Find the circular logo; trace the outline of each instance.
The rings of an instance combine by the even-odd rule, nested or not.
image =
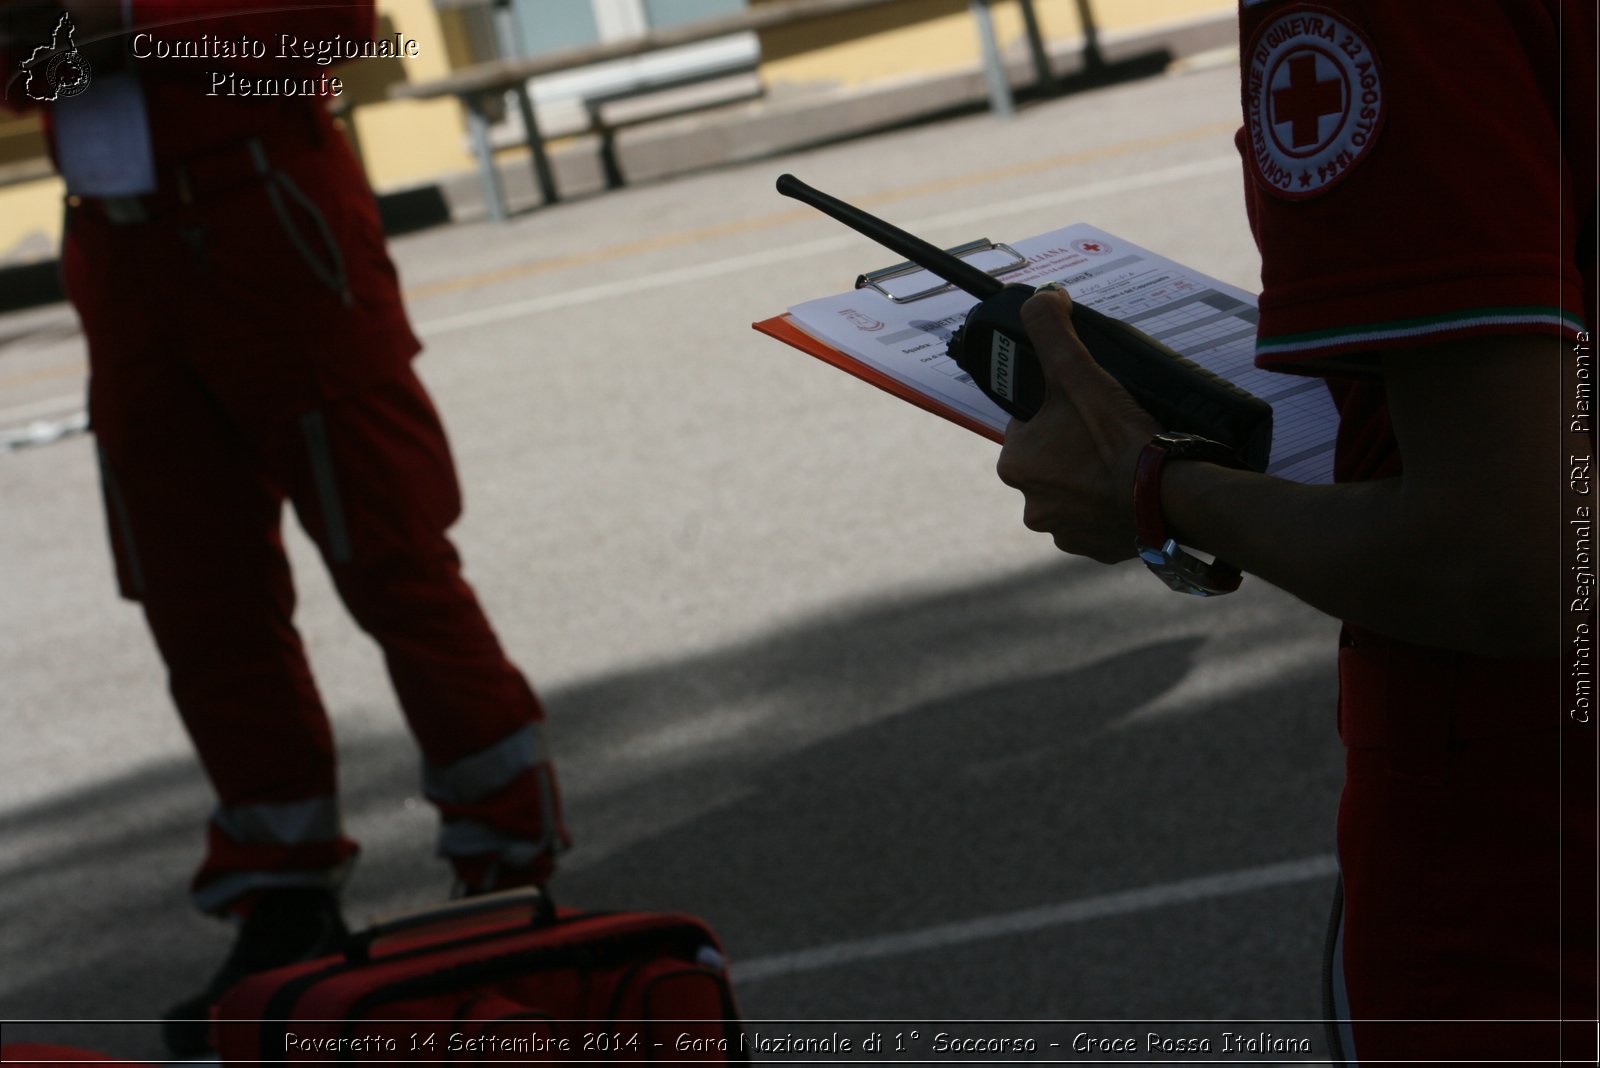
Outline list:
[[[58,101],[77,96],[86,90],[90,82],[92,69],[77,50],[61,53],[51,58],[46,68],[45,77],[51,92],[51,100]]]
[[[1284,11],[1255,32],[1245,58],[1244,103],[1250,161],[1258,183],[1274,194],[1290,199],[1316,196],[1339,182],[1371,152],[1384,114],[1383,90],[1377,58],[1364,34],[1343,17],[1320,8],[1303,6]]]
[[[865,332],[876,332],[885,329],[885,323],[855,309],[851,308],[840,310],[839,314],[844,317],[859,330]]]
[[[1096,239],[1080,238],[1071,242],[1071,247],[1079,253],[1087,255],[1104,255],[1110,252],[1111,248],[1106,242]]]

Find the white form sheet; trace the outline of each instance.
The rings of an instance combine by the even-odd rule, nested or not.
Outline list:
[[[1321,379],[1258,370],[1253,363],[1257,310],[1254,296],[1087,224],[1077,224],[1011,245],[1028,263],[1001,276],[1005,281],[1037,286],[1051,280],[1065,283],[1074,299],[1127,323],[1273,405],[1274,431],[1269,474],[1304,483],[1331,482],[1336,413]],[[962,324],[975,299],[954,288],[907,303],[896,303],[873,289],[859,289],[789,308],[794,323],[822,341],[971,418],[1000,431],[1009,419],[945,353],[950,334]],[[891,291],[904,295],[937,283],[921,272],[917,277],[889,282]],[[1004,256],[987,252],[973,262],[988,270]]]

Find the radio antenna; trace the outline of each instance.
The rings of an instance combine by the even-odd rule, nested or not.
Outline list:
[[[814,188],[787,173],[777,179],[777,192],[806,203],[981,300],[1000,292],[1006,286],[1001,281],[946,251],[870,214]]]

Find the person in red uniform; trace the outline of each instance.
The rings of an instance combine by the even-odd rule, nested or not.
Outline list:
[[[422,753],[424,791],[442,816],[440,848],[467,893],[546,880],[567,841],[538,698],[499,645],[446,534],[462,505],[444,429],[411,364],[417,350],[365,175],[325,106],[331,82],[312,42],[337,55],[374,34],[373,3],[148,0],[2,3],[7,104],[38,104],[69,199],[62,272],[89,346],[89,411],[99,450],[107,518],[122,594],[140,603],[168,671],[171,693],[218,799],[192,895],[201,910],[244,918],[233,953],[205,991],[174,1008],[167,1035],[176,1055],[204,1047],[206,1009],[241,974],[327,951],[343,932],[336,896],[358,849],[340,826],[333,735],[291,616],[295,599],[279,526],[286,500],[318,547],[351,616],[380,644],[396,694]]]
[[[1052,391],[1039,415],[1009,427],[997,473],[1024,494],[1026,526],[1052,534],[1060,549],[1114,563],[1175,538],[1281,587],[1341,621],[1339,729],[1348,757],[1337,831],[1343,885],[1331,941],[1328,1015],[1347,1061],[1593,1059],[1595,1052],[1595,726],[1563,702],[1563,517],[1584,514],[1569,474],[1562,370],[1595,322],[1595,6],[1585,0],[1473,0],[1441,7],[1376,0],[1245,0],[1240,9],[1245,194],[1263,265],[1257,363],[1274,370],[1325,377],[1339,412],[1335,485],[1303,486],[1232,468],[1197,442],[1152,442],[1158,427],[1090,358],[1071,327],[1066,293],[1037,294],[1023,309]]]

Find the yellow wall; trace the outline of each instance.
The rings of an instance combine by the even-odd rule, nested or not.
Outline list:
[[[459,107],[453,100],[419,101],[388,101],[383,94],[392,77],[418,83],[445,76],[452,70],[452,57],[461,55],[454,24],[443,19],[430,0],[379,0],[381,17],[388,27],[417,40],[417,57],[400,60],[401,72],[381,60],[360,62],[346,67],[358,105],[353,115],[369,179],[376,190],[385,191],[428,182],[443,174],[471,169],[474,165],[464,137],[464,127]],[[381,73],[371,86],[361,85],[362,67],[378,67]]]
[[[967,0],[903,0],[899,3],[762,34],[762,77],[767,84],[859,86],[876,80],[968,68],[980,60],[981,42]],[[1112,33],[1234,12],[1234,0],[1092,0],[1091,13],[1099,33]],[[1076,0],[1034,0],[1042,35],[1048,41],[1078,39],[1083,33]],[[993,8],[996,35],[1002,49],[1011,49],[1024,35],[1024,23],[1017,3],[999,3]]]
[[[0,188],[0,262],[4,262],[11,250],[22,250],[28,260],[49,258],[49,253],[59,245],[63,187],[58,179],[48,178]]]
[[[355,107],[354,122],[369,178],[379,192],[430,182],[443,175],[471,170],[475,166],[465,143],[463,118],[455,101],[391,101],[385,98],[387,84],[397,79],[424,81],[442,76],[461,63],[465,53],[458,17],[437,10],[431,0],[379,0],[379,10],[388,27],[416,40],[418,56],[398,61],[362,61],[339,69]],[[762,76],[768,86],[797,85],[856,86],[876,80],[973,67],[981,57],[977,30],[966,0],[903,0],[882,7],[761,34]],[[55,177],[0,186],[0,264],[21,250],[31,258],[59,242],[61,184]],[[1092,8],[1099,30],[1109,33],[1234,11],[1234,0],[1093,0]],[[1034,0],[1045,39],[1072,39],[1081,36],[1076,0]],[[1016,3],[999,3],[994,10],[997,35],[1003,48],[1014,46],[1025,31]]]

